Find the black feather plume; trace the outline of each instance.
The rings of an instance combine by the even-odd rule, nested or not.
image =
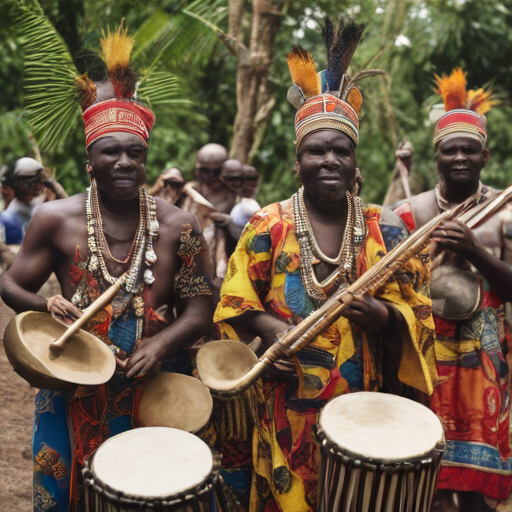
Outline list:
[[[332,44],[334,40],[334,27],[332,21],[327,16],[325,19],[325,26],[322,30],[322,33],[325,40],[327,52],[327,61],[329,61]]]
[[[328,52],[328,63],[326,71],[326,78],[330,91],[336,91],[339,89],[343,75],[347,72],[352,59],[365,27],[364,24],[357,25],[352,21],[345,25],[340,21],[330,44]],[[329,31],[326,24],[326,29],[324,33],[326,38],[326,44],[329,45],[328,35]]]
[[[343,27],[341,35],[343,42],[343,54],[341,63],[342,73],[345,74],[349,67],[366,25],[362,23],[358,25],[352,22]]]

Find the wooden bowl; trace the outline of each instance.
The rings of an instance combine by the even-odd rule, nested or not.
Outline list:
[[[86,386],[93,386],[102,384],[108,381],[114,373],[116,364],[113,352],[105,343],[86,331],[80,330],[69,339],[62,354],[57,355],[50,351],[50,344],[67,330],[67,326],[62,324],[46,313],[29,311],[22,313],[11,319],[6,328],[4,339],[5,352],[15,372],[27,381],[32,386],[40,389],[59,390],[71,389],[77,385]]]

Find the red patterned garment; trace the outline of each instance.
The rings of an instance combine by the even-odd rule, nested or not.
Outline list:
[[[512,457],[510,435],[511,422],[510,383],[510,373],[504,354],[505,347],[510,343],[503,305],[487,283],[480,280],[483,298],[480,308],[467,319],[457,321],[447,320],[434,315],[436,331],[435,353],[439,379],[436,383],[431,397],[426,398],[427,404],[440,418],[444,426],[447,445],[437,488],[461,491],[477,491],[488,497],[500,500],[506,500],[512,491]],[[416,215],[425,210],[406,201],[399,204],[395,210],[411,230],[416,228]],[[448,206],[436,188],[436,194],[432,194],[433,214],[446,210]],[[488,188],[481,185],[475,197],[479,199],[488,193]]]

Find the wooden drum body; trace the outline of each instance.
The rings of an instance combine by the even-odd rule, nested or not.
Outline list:
[[[422,405],[407,399],[383,393],[360,392],[341,396],[329,402],[322,411],[318,423],[317,437],[321,445],[322,459],[318,493],[318,512],[429,512],[436,487],[445,444],[442,424],[434,413]]]
[[[101,445],[93,456],[87,462],[83,472],[86,497],[86,512],[142,512],[146,511],[163,512],[210,512],[213,488],[217,481],[219,463],[205,443],[192,434],[176,429],[161,427],[147,427],[129,431],[113,437]]]

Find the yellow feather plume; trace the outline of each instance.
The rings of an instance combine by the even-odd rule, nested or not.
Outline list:
[[[467,94],[468,106],[469,109],[474,111],[481,115],[485,115],[491,108],[499,103],[497,100],[493,99],[492,90],[480,88],[476,90],[469,90]]]
[[[321,93],[320,82],[316,70],[315,64],[312,57],[306,50],[299,46],[294,46],[288,57],[288,65],[293,82],[301,89],[306,99],[306,100]]]
[[[465,74],[461,68],[457,68],[452,71],[450,76],[443,75],[442,77],[435,75],[437,86],[436,92],[441,95],[447,112],[456,109],[463,109],[467,108],[466,103],[467,103],[466,78]]]
[[[121,22],[121,25],[117,31],[112,33],[108,30],[107,36],[103,31],[103,37],[100,42],[102,47],[103,55],[109,74],[118,67],[123,68],[129,67],[130,59],[130,55],[135,41],[133,37],[127,35],[127,30]]]

